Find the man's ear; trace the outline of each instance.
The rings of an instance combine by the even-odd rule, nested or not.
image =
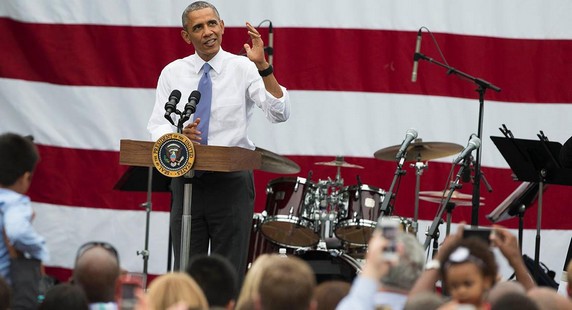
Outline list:
[[[181,31],[181,36],[183,39],[187,44],[191,44],[190,36],[188,32],[184,29],[182,30]]]

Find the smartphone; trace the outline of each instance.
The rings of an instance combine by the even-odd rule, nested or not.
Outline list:
[[[136,291],[143,288],[144,277],[142,274],[134,273],[127,273],[120,276],[118,280],[117,291],[117,299],[118,309],[123,310],[131,310],[136,308],[137,300]]]
[[[487,245],[490,245],[490,236],[492,232],[492,228],[475,228],[470,226],[466,226],[464,229],[463,234],[463,238],[474,237],[480,238],[481,239],[486,242]]]
[[[378,226],[381,231],[384,238],[388,241],[388,245],[383,249],[382,256],[385,260],[398,260],[397,247],[397,236],[401,231],[399,222],[391,218],[387,217],[388,218],[382,218]]]

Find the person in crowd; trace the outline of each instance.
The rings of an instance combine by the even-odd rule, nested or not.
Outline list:
[[[61,283],[49,289],[45,296],[45,298],[38,308],[40,310],[58,310],[62,309],[71,310],[88,310],[89,308],[87,297],[82,288],[77,285],[69,283]]]
[[[275,254],[262,254],[256,258],[246,275],[236,304],[236,310],[249,310],[254,309],[254,297],[258,294],[260,285],[264,271],[274,265],[275,262],[283,258]]]
[[[262,271],[262,276],[258,292],[254,299],[255,309],[262,310],[287,310],[291,309],[310,310],[314,310],[317,306],[316,302],[313,298],[313,292],[316,285],[316,281],[314,273],[308,263],[297,257],[293,256],[288,256],[275,260]]]
[[[508,292],[498,297],[494,302],[491,302],[491,310],[508,310],[512,309],[519,310],[540,310],[540,307],[530,298],[524,293]]]
[[[572,309],[572,301],[568,298],[557,293],[557,291],[551,288],[547,287],[537,287],[527,291],[528,297],[535,301],[538,306],[540,310],[567,310]]]
[[[337,280],[328,280],[330,281],[325,281],[317,285],[314,291],[314,298],[317,303],[317,310],[334,310],[341,300],[348,294],[351,287],[351,284],[345,281]]]
[[[359,276],[354,282],[353,286],[360,287],[359,291],[352,288],[351,292],[344,300],[343,309],[349,309],[354,306],[363,305],[364,298],[363,292],[376,292],[371,296],[366,298],[370,303],[369,299],[373,299],[374,306],[382,308],[403,309],[408,297],[409,291],[423,270],[425,261],[424,251],[422,246],[412,234],[400,233],[395,237],[400,250],[397,259],[391,263],[387,273],[377,281],[371,281],[364,276]],[[370,247],[367,252],[371,252]]]
[[[198,89],[202,94],[192,119],[185,123],[182,133],[193,142],[208,145],[238,147],[254,150],[255,146],[246,133],[255,107],[260,108],[271,123],[285,122],[290,116],[290,104],[288,92],[278,82],[273,73],[273,68],[265,59],[264,44],[260,34],[249,22],[245,24],[252,45],[245,44],[246,57],[231,54],[220,48],[225,28],[218,11],[211,3],[196,0],[183,11],[181,36],[186,43],[193,46],[195,53],[187,57],[173,61],[162,70],[158,81],[155,104],[147,127],[153,140],[178,130],[165,117],[165,102],[169,101],[170,93],[174,90],[180,90],[185,98],[193,90]],[[254,191],[253,172],[249,171],[225,172],[199,171],[192,179],[193,187],[191,207],[192,217],[190,255],[206,254],[210,245],[211,252],[225,256],[233,263],[239,275],[239,283],[243,279],[246,266],[249,237],[254,209]],[[181,226],[185,177],[172,179],[171,235],[173,242],[175,270],[180,270]],[[179,106],[181,111],[185,103],[181,102]]]
[[[30,260],[45,262],[49,259],[49,255],[45,240],[32,225],[34,214],[30,199],[26,194],[32,182],[32,176],[39,159],[39,153],[31,139],[12,133],[5,133],[0,135],[0,232],[3,237],[0,243],[0,277],[4,278],[14,291],[12,305],[15,309],[23,306],[30,307],[32,303],[37,303],[37,296],[39,292],[39,278],[41,277],[39,265],[34,267],[38,272],[27,272],[18,276],[11,274],[11,259]],[[38,283],[38,286],[31,286],[29,282]]]
[[[487,296],[487,301],[492,305],[496,303],[496,301],[505,295],[510,294],[517,294],[526,295],[526,290],[523,285],[516,281],[503,281],[496,283]]]
[[[120,274],[120,262],[118,252],[111,244],[104,242],[87,242],[79,248],[76,256],[75,265],[72,276],[72,281],[83,289],[86,294],[91,309],[117,309],[117,304],[115,298],[115,292],[116,284]]]
[[[206,297],[211,310],[218,309],[224,309],[233,310],[236,302],[236,296],[238,292],[238,278],[237,273],[233,266],[225,257],[215,254],[210,256],[204,255],[195,256],[191,261],[187,269],[187,273],[198,283]]]
[[[441,263],[441,278],[447,292],[451,297],[451,301],[447,304],[457,307],[460,305],[465,305],[474,306],[475,309],[486,309],[490,306],[486,300],[486,295],[495,283],[498,269],[494,255],[486,243],[482,240],[476,237],[469,237],[460,241],[449,251],[444,254],[444,259]]]
[[[148,289],[148,299],[149,309],[157,310],[162,309],[167,309],[173,306],[179,306],[184,303],[184,309],[208,310],[209,306],[206,298],[200,287],[188,274],[180,272],[172,272],[160,276],[152,281]]]
[[[433,292],[423,292],[407,299],[403,309],[406,310],[436,310],[440,308],[445,302],[443,297]]]

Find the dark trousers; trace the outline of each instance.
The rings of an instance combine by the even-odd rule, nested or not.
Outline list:
[[[252,171],[226,172],[206,172],[200,176],[192,179],[191,224],[191,235],[190,256],[207,253],[210,240],[211,253],[217,253],[229,259],[236,269],[241,283],[246,269],[248,250],[254,207],[254,184]],[[172,180],[171,186],[172,194],[172,203],[170,217],[174,256],[174,270],[180,270],[180,252],[183,206],[184,178],[177,178]]]

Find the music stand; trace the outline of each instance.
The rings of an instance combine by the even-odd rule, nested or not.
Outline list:
[[[523,229],[523,220],[525,211],[527,210],[538,197],[539,185],[537,182],[522,182],[501,204],[486,216],[491,222],[496,223],[513,218],[517,216],[519,217],[519,225],[518,232],[519,248],[522,255]],[[544,185],[544,191],[548,185]]]
[[[538,207],[537,228],[535,250],[535,263],[538,268],[539,261],[540,237],[542,210],[542,200],[544,184],[549,184],[572,185],[572,169],[566,169],[561,167],[557,159],[563,144],[556,142],[541,140],[530,140],[492,136],[490,137],[505,159],[516,176],[521,181],[534,182],[538,182]]]

